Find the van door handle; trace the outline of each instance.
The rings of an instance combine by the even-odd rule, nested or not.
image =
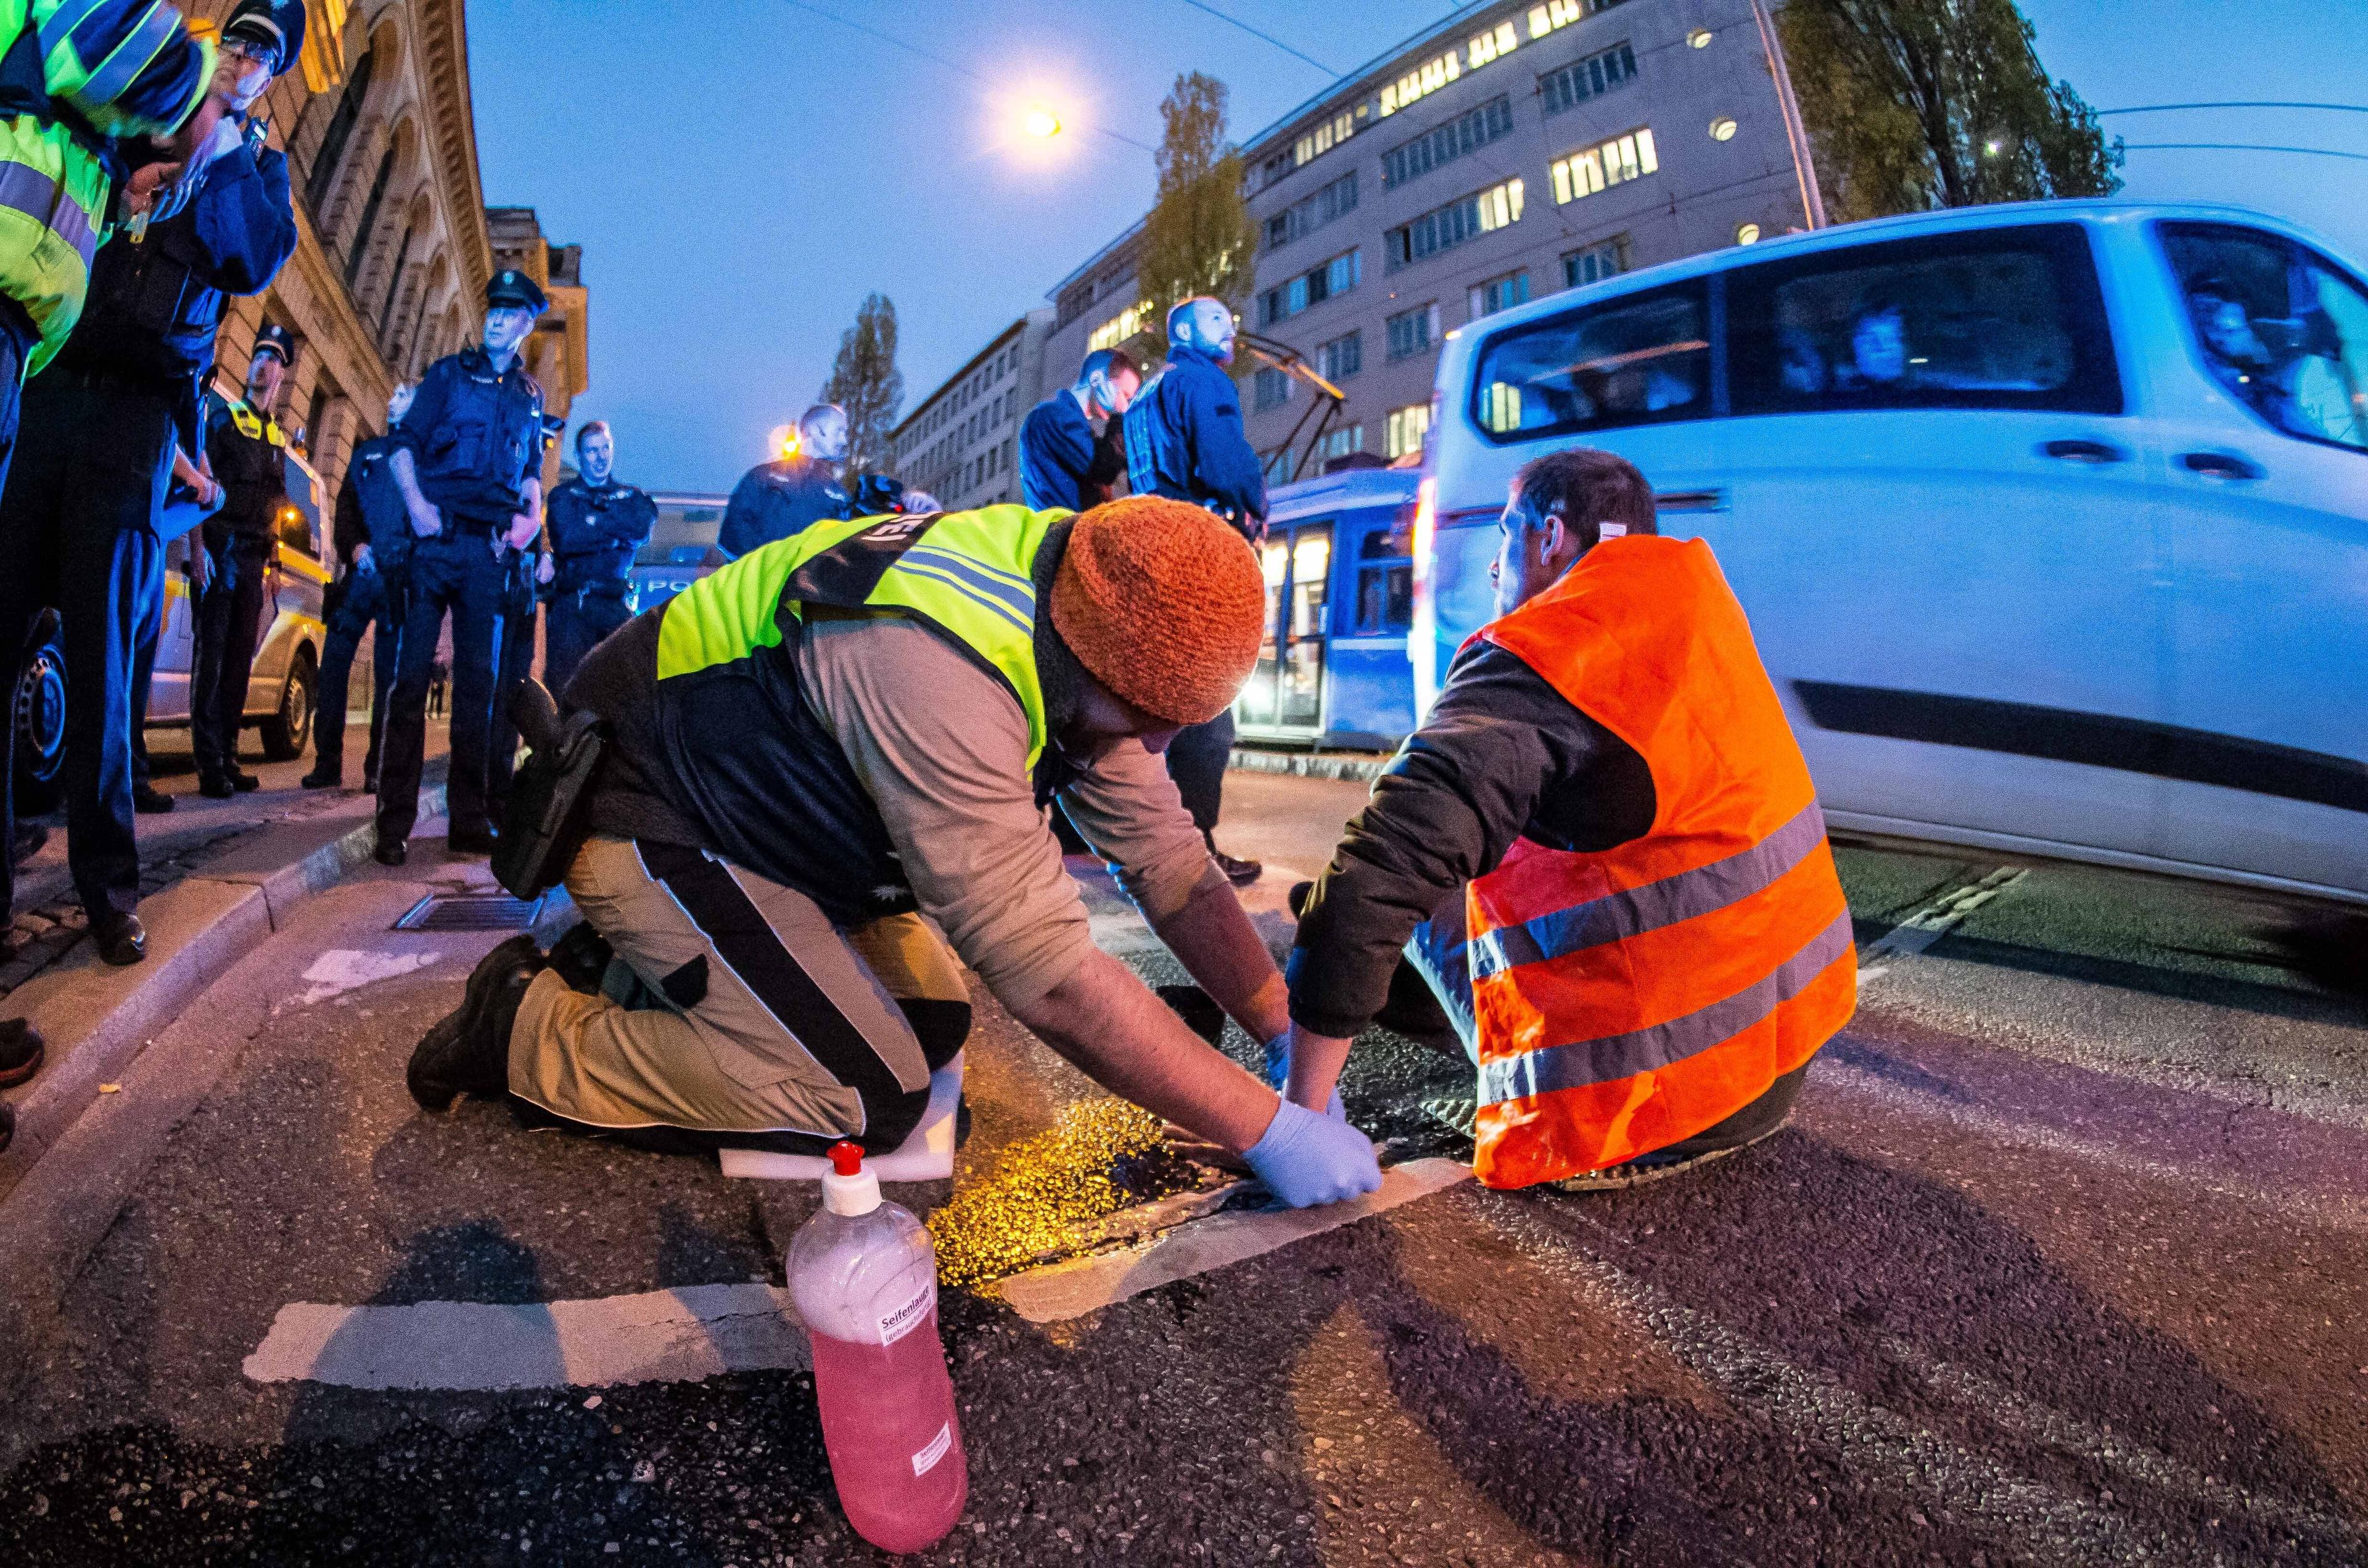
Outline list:
[[[2265,471],[2260,466],[2237,455],[2223,452],[2198,451],[2180,454],[2176,460],[2186,470],[2204,478],[2224,481],[2238,480],[2254,481],[2265,477]]]
[[[2040,454],[2051,459],[2103,465],[2127,461],[2129,455],[2124,449],[2106,442],[2081,438],[2067,438],[2046,441],[2039,449]]]

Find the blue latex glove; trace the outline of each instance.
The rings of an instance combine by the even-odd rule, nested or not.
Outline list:
[[[1243,1156],[1250,1167],[1281,1203],[1295,1209],[1340,1201],[1378,1188],[1382,1174],[1372,1142],[1352,1125],[1320,1115],[1284,1098],[1264,1136]]]
[[[1277,1094],[1287,1096],[1291,1064],[1290,1044],[1292,1031],[1287,1029],[1264,1044],[1266,1082]],[[1326,1112],[1333,1119],[1345,1121],[1345,1107],[1337,1085],[1330,1096]]]

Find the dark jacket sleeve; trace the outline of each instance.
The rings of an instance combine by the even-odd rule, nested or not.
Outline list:
[[[1212,364],[1192,379],[1190,400],[1186,403],[1187,435],[1193,472],[1213,500],[1247,519],[1263,518],[1267,510],[1265,481],[1258,460],[1247,437],[1238,392],[1229,375]]]
[[[1354,1037],[1381,1009],[1402,949],[1417,926],[1469,882],[1497,866],[1553,789],[1590,770],[1607,746],[1620,744],[1516,656],[1485,642],[1458,657],[1429,718],[1377,779],[1368,806],[1352,820],[1302,915],[1288,970],[1293,1021],[1324,1036]]]
[[[1074,506],[1079,503],[1078,483],[1093,459],[1091,430],[1081,415],[1075,422],[1064,418],[1054,402],[1048,400],[1030,410],[1021,432],[1023,480],[1035,498],[1029,503],[1041,509],[1056,506]]]
[[[758,470],[752,470],[739,482],[730,498],[719,533],[718,545],[723,551],[735,559],[764,543],[768,537],[764,523],[764,514],[770,503],[770,489]]]
[[[424,459],[432,435],[442,426],[448,416],[453,381],[458,372],[455,358],[449,357],[431,365],[422,378],[412,404],[402,422],[389,428],[390,459],[395,449],[413,452],[416,465]]]
[[[658,518],[655,499],[645,493],[635,491],[631,505],[615,508],[608,515],[610,537],[620,543],[630,545],[637,550],[647,543],[654,533]]]
[[[195,238],[200,254],[190,260],[211,286],[235,295],[254,294],[268,286],[292,255],[297,244],[286,159],[280,152],[266,148],[258,159],[243,142],[214,164],[193,211]]]
[[[356,549],[370,542],[366,515],[361,502],[358,471],[361,464],[351,460],[341,482],[335,507],[332,543],[336,559],[348,565],[353,563]]]

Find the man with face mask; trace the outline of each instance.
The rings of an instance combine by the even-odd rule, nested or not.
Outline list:
[[[848,428],[845,412],[833,403],[811,407],[800,419],[798,449],[787,458],[753,468],[735,487],[719,533],[718,546],[726,556],[736,560],[766,543],[791,537],[825,518],[848,518],[852,514],[852,500],[840,480],[840,468],[848,449]]]
[[[391,472],[393,430],[401,425],[416,396],[416,383],[403,382],[389,396],[386,434],[363,441],[354,449],[336,503],[333,554],[344,571],[324,601],[327,623],[319,674],[314,723],[315,766],[300,782],[307,790],[341,788],[351,667],[365,632],[373,635],[373,693],[362,780],[364,790],[376,790],[385,717],[397,665],[402,609],[412,537],[404,503]]]
[[[382,865],[403,865],[417,815],[427,692],[444,617],[453,621],[451,757],[448,786],[450,852],[489,855],[495,842],[489,810],[491,740],[509,553],[530,548],[541,531],[541,472],[545,441],[541,392],[518,355],[548,300],[525,274],[506,269],[489,281],[482,343],[429,367],[404,422],[389,433],[394,448],[390,465],[414,538],[397,676],[381,746],[376,857]]]
[[[615,437],[605,420],[584,425],[576,436],[577,477],[563,482],[549,497],[546,527],[555,567],[554,596],[546,620],[544,684],[555,692],[563,689],[591,648],[631,619],[632,570],[638,551],[649,540],[658,520],[655,503],[646,492],[614,480]]]
[[[1124,472],[1122,458],[1114,465],[1108,461],[1109,453],[1122,452],[1122,443],[1098,439],[1091,421],[1118,422],[1142,388],[1140,367],[1122,351],[1105,349],[1090,353],[1084,361],[1076,383],[1037,404],[1024,420],[1019,443],[1022,504],[1039,510],[1060,506],[1077,511],[1108,499],[1116,479]]]
[[[563,696],[608,722],[611,735],[566,884],[587,922],[632,977],[636,1007],[574,989],[525,937],[496,947],[472,975],[461,1007],[422,1040],[408,1081],[422,1106],[442,1110],[460,1094],[509,1095],[529,1118],[682,1150],[734,1146],[814,1153],[844,1136],[879,1153],[910,1134],[927,1104],[929,1075],[962,1047],[972,1013],[957,954],[1016,1017],[1104,1085],[1243,1156],[1286,1203],[1333,1202],[1379,1184],[1372,1143],[1346,1122],[1289,1106],[1200,1040],[1122,964],[1100,952],[1045,818],[1057,797],[1189,972],[1257,1039],[1283,1032],[1282,981],[1233,891],[1212,866],[1156,755],[1176,733],[1227,703],[1258,657],[1265,592],[1252,551],[1205,511],[1157,497],[1129,497],[1076,517],[1006,506],[950,514],[824,522],[743,558],[636,619],[592,651]]]
[[[1738,606],[1705,542],[1657,538],[1652,486],[1616,455],[1577,448],[1532,460],[1515,477],[1495,574],[1497,617],[1459,653],[1431,713],[1376,786],[1304,906],[1289,970],[1294,1031],[1268,1071],[1301,1106],[1326,1105],[1353,1039],[1381,1010],[1402,950],[1429,981],[1475,1066],[1475,1171],[1486,1185],[1506,1188],[1553,1181],[1573,1190],[1624,1187],[1692,1169],[1772,1134],[1782,1125],[1815,1053],[1853,1014],[1857,971],[1851,924],[1808,771]]]

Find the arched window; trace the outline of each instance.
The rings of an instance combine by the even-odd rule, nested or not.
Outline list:
[[[373,76],[374,53],[365,53],[354,66],[313,163],[304,191],[307,204],[317,218],[331,190],[341,161],[368,96]]]
[[[349,289],[356,283],[396,161],[396,146],[391,138],[362,210],[359,222],[349,244],[345,265],[345,278]]]
[[[408,260],[417,236],[417,230],[415,224],[407,224],[387,278],[385,291],[377,318],[376,335],[382,348],[387,345],[387,335]]]

